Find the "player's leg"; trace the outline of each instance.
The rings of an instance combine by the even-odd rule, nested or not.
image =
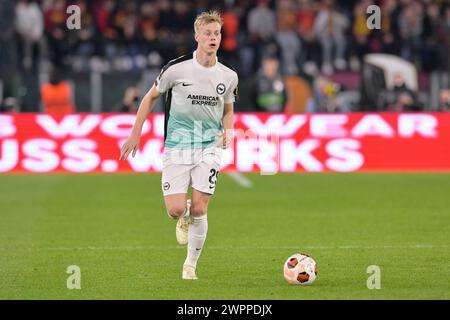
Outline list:
[[[208,227],[207,215],[209,202],[211,197],[215,190],[218,174],[220,167],[221,151],[216,152],[213,150],[204,150],[202,160],[193,168],[191,173],[192,185],[192,189],[190,215],[190,225],[188,233],[188,241],[187,256],[183,268],[183,279],[197,279],[195,271],[200,256],[206,239]]]
[[[174,154],[166,153],[163,160],[162,181],[162,189],[167,212],[168,216],[174,219],[178,219],[176,230],[176,236],[178,243],[183,245],[187,244],[188,239],[189,219],[189,202],[187,199],[187,190],[191,181],[190,172],[193,165],[174,163]]]
[[[173,219],[177,219],[176,232],[176,238],[178,243],[182,245],[186,245],[188,241],[188,233],[190,221],[189,213],[190,211],[190,199],[187,199],[187,193],[178,194],[168,195],[164,197],[164,199],[168,216]]]
[[[190,220],[190,224],[188,232],[188,241],[187,256],[183,266],[183,279],[197,279],[195,270],[205,242],[208,228],[207,215],[209,201],[212,195],[195,189],[193,187],[191,197]]]
[[[165,195],[164,198],[165,205],[168,216],[173,219],[178,219],[184,215],[186,211],[187,197],[187,193],[178,193],[180,194],[175,194]]]

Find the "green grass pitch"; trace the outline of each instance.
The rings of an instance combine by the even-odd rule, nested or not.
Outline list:
[[[450,174],[280,174],[271,176],[245,175],[255,185],[251,188],[242,188],[223,172],[209,209],[209,233],[197,270],[199,281],[181,281],[181,270],[186,248],[176,244],[174,223],[165,213],[158,174],[112,175],[5,175],[0,177],[0,299],[313,299],[450,299]],[[289,285],[283,278],[282,267],[287,257],[296,252],[308,252],[317,262],[319,270],[318,279],[310,286],[301,287]],[[66,284],[69,275],[65,271],[72,264],[81,268],[81,290],[68,290]],[[378,265],[381,270],[381,290],[369,290],[366,285],[369,265]]]

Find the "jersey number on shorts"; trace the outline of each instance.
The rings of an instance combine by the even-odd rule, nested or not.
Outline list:
[[[211,175],[209,177],[209,181],[210,185],[209,188],[211,189],[215,188],[215,187],[217,180],[219,172],[219,171],[213,168],[213,169],[210,170]]]

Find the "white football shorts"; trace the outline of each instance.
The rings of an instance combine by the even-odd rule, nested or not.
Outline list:
[[[214,193],[220,168],[222,153],[222,149],[218,147],[209,147],[211,148],[185,149],[174,149],[166,148],[163,157],[162,182],[162,189],[164,196],[174,194],[187,193],[190,184],[193,188],[199,191],[210,194]]]

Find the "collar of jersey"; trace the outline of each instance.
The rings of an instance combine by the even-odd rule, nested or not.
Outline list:
[[[215,70],[215,69],[218,65],[218,59],[216,55],[216,62],[213,66],[209,67],[206,67],[202,65],[197,61],[196,54],[197,50],[196,49],[193,53],[193,62],[195,66],[203,70],[209,71],[211,70]]]

